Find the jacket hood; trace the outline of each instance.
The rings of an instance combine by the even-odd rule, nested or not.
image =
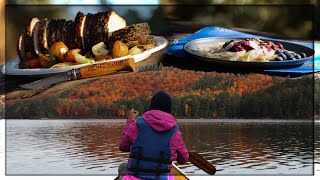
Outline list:
[[[159,132],[164,132],[169,130],[174,127],[177,123],[177,121],[175,117],[171,114],[158,110],[149,110],[142,115],[142,117],[153,129]]]
[[[161,90],[152,96],[149,106],[149,110],[158,110],[172,114],[172,97],[166,92]]]

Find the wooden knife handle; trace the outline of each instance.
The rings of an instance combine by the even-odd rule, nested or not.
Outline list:
[[[135,61],[133,58],[126,58],[128,59],[118,60],[120,61],[115,61],[100,63],[95,64],[87,66],[80,68],[80,72],[81,78],[89,78],[94,77],[101,76],[114,73],[120,71],[125,71],[136,72]]]

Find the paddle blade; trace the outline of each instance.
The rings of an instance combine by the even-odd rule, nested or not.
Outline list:
[[[211,175],[214,175],[216,171],[216,168],[210,163],[200,155],[198,153],[194,152],[189,152],[189,161],[197,167],[201,169],[207,173]]]

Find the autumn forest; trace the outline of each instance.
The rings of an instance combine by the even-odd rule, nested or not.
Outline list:
[[[153,71],[138,73],[134,73],[112,76],[106,76],[102,78],[92,80],[88,83],[75,87],[71,87],[59,93],[49,94],[44,95],[42,94],[36,95],[30,98],[20,99],[10,99],[6,100],[6,118],[12,119],[40,119],[45,118],[66,119],[89,118],[102,118],[106,119],[117,118],[126,118],[125,112],[132,108],[137,109],[141,114],[148,110],[148,106],[150,99],[155,92],[159,90],[164,90],[169,92],[173,98],[173,114],[178,118],[263,118],[286,119],[312,119],[314,115],[319,115],[320,111],[319,100],[313,92],[320,93],[319,83],[315,83],[315,92],[314,89],[314,78],[311,76],[305,76],[302,78],[292,78],[255,74],[242,75],[225,73],[209,72],[198,72],[187,70],[181,70],[176,68],[166,67],[159,71]]]

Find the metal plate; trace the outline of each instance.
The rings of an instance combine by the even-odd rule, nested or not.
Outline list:
[[[314,50],[308,47],[301,45],[285,41],[261,39],[261,40],[266,41],[271,41],[275,43],[281,43],[286,50],[297,52],[304,52],[308,57],[296,60],[280,61],[258,62],[253,62],[255,61],[249,62],[237,61],[218,59],[202,56],[204,55],[197,54],[196,50],[199,50],[199,45],[203,46],[204,45],[211,45],[220,42],[226,42],[232,40],[238,41],[239,40],[248,39],[246,38],[228,38],[212,37],[209,38],[202,38],[193,40],[189,42],[184,45],[184,50],[189,53],[192,57],[199,59],[197,60],[206,61],[218,65],[232,67],[245,68],[268,69],[279,69],[284,68],[301,66],[307,61],[313,58]]]
[[[75,69],[86,66],[91,64],[81,64],[77,65],[58,68],[47,69],[43,68],[33,69],[19,69],[19,67],[20,59],[17,57],[9,62],[3,66],[2,71],[3,74],[12,75],[20,75],[35,76],[44,75],[55,74],[59,73],[66,72],[72,69]],[[125,56],[118,58],[107,60],[98,61],[98,63],[109,61],[116,61],[124,59],[130,57],[134,58],[136,63],[137,63],[146,59],[152,54],[161,50],[165,48],[168,44],[168,40],[163,37],[159,36],[153,36],[154,39],[156,43],[156,47],[153,48],[145,51],[139,54],[134,55],[130,56]]]

